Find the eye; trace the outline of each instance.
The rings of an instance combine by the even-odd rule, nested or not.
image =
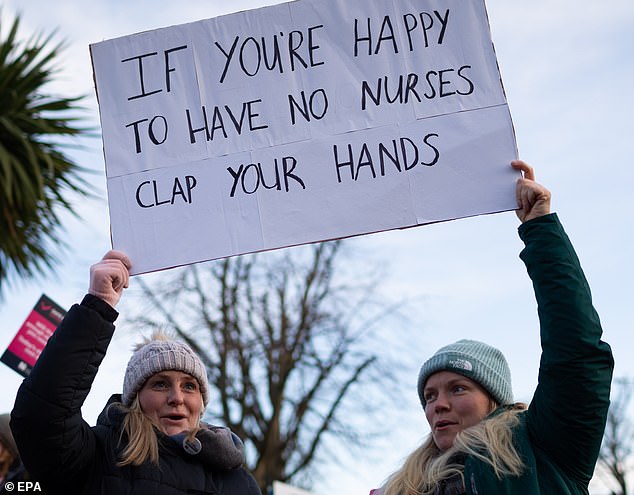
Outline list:
[[[455,385],[452,390],[453,390],[453,392],[458,394],[463,392],[466,391],[466,387],[462,385]]]
[[[429,392],[424,393],[424,398],[427,403],[434,402],[432,401],[436,399],[436,393],[431,391]]]
[[[156,389],[163,389],[168,387],[168,385],[166,381],[162,379],[157,379],[150,383],[151,388]]]
[[[193,381],[187,381],[183,386],[184,389],[188,391],[196,391],[198,390],[198,386],[197,382]]]

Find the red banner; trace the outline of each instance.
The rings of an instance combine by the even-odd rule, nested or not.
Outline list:
[[[26,319],[0,359],[5,364],[20,374],[27,377],[47,342],[67,312],[60,306],[43,294],[38,301]]]

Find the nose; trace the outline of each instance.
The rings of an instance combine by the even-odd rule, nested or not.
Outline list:
[[[168,404],[173,405],[178,405],[183,403],[184,401],[183,396],[183,392],[177,387],[173,387],[169,389],[168,398]]]
[[[450,402],[446,393],[440,392],[435,399],[433,403],[434,409],[436,411],[444,411],[450,409]]]

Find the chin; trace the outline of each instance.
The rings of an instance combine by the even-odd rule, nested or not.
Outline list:
[[[452,447],[453,443],[454,438],[448,439],[449,438],[434,439],[434,441],[439,450],[443,452],[447,450]]]
[[[184,431],[191,429],[189,426],[184,424],[185,425],[175,425],[163,426],[162,429],[163,433],[164,433],[169,436],[178,434]]]

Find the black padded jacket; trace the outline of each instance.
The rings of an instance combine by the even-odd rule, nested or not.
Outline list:
[[[242,467],[231,469],[215,469],[198,461],[168,437],[157,431],[159,437],[160,457],[158,467],[148,462],[140,466],[117,467],[122,447],[120,443],[122,413],[116,407],[106,407],[93,428],[82,419],[81,409],[112,337],[117,312],[103,301],[88,294],[80,305],[73,306],[47,344],[32,371],[20,387],[12,413],[11,426],[24,463],[31,475],[49,494],[97,495],[174,495],[197,494],[238,495],[260,495],[260,491],[251,475]]]

